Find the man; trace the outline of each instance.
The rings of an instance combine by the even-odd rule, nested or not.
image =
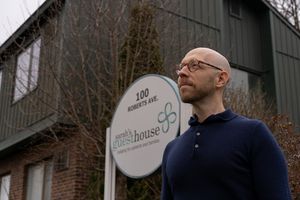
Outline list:
[[[161,200],[240,200],[244,199],[251,200],[257,199],[266,200],[279,200],[292,199],[290,191],[286,163],[282,152],[276,141],[263,122],[256,120],[251,120],[233,113],[230,109],[225,110],[222,100],[222,95],[231,73],[228,61],[217,52],[207,48],[197,48],[190,51],[176,68],[178,75],[178,86],[182,102],[192,104],[195,115],[188,121],[190,127],[184,134],[170,142],[165,149],[162,166],[163,183]]]

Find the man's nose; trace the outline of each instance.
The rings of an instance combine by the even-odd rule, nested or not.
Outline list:
[[[185,76],[188,77],[190,72],[189,71],[187,65],[183,65],[185,66],[180,70],[178,75],[181,77]]]

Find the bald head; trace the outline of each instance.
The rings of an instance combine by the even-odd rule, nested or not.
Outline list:
[[[230,80],[231,75],[231,71],[229,63],[225,57],[219,53],[211,49],[207,48],[199,47],[201,48],[196,48],[188,52],[184,58],[183,57],[182,63],[186,63],[193,59],[197,59],[215,66],[222,69],[222,70],[227,72]]]

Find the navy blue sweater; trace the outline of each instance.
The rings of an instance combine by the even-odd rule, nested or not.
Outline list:
[[[292,200],[289,185],[286,162],[283,154],[278,144],[268,129],[263,122],[256,120],[251,120],[234,113],[228,109],[220,114],[210,116],[200,124],[196,115],[189,120],[190,127],[186,132],[169,143],[165,150],[162,164],[163,184],[161,200],[241,200],[245,199],[250,200],[258,199],[265,200]]]

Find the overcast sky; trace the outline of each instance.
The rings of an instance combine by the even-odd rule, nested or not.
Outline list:
[[[37,8],[45,2],[45,0],[0,0],[0,46],[22,25]]]

